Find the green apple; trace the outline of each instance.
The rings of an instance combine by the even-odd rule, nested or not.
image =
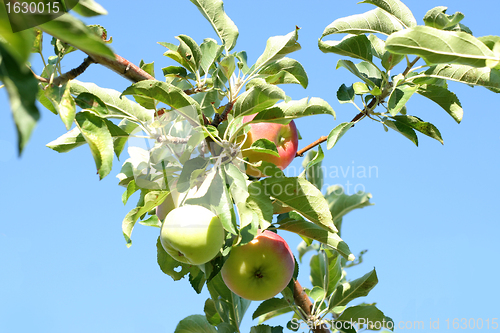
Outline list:
[[[156,215],[160,221],[163,221],[169,212],[175,208],[180,206],[182,202],[186,197],[190,197],[197,192],[197,187],[194,187],[183,193],[179,193],[174,186],[178,183],[175,181],[168,196],[165,199],[160,205],[156,207]]]
[[[222,278],[229,289],[236,294],[246,299],[259,301],[268,299],[273,297],[282,291],[290,281],[294,272],[295,264],[293,255],[288,245],[284,239],[275,233],[267,230],[263,232],[259,231],[255,238],[250,242],[244,245],[234,247],[231,251],[229,257],[224,264],[221,270]]]
[[[298,134],[296,126],[293,120],[288,124],[286,125],[274,123],[254,123],[250,124],[251,130],[247,133],[247,137],[241,149],[249,148],[256,140],[264,138],[267,139],[275,143],[278,151],[279,157],[264,153],[249,150],[241,152],[243,157],[248,157],[249,163],[255,163],[261,161],[266,161],[274,164],[282,170],[286,168],[294,159],[298,149]],[[256,177],[261,177],[265,176],[261,171],[251,166],[247,166],[246,174]],[[248,122],[252,120],[257,114],[256,114],[243,117],[243,122]]]
[[[204,207],[196,205],[186,205],[172,209],[166,217],[161,228],[160,239],[162,245],[166,252],[179,262],[195,265],[201,265],[211,260],[218,254],[224,243],[225,233],[220,220],[215,214],[208,209]]]

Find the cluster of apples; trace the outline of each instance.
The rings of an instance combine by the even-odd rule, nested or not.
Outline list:
[[[294,272],[295,262],[292,252],[284,239],[275,233],[268,230],[259,230],[255,238],[247,244],[233,247],[221,270],[221,274],[225,283],[230,290],[241,297],[251,300],[264,300],[273,297],[284,289],[290,281]],[[180,262],[193,265],[201,265],[211,260],[220,253],[225,241],[225,231],[218,216],[205,207],[194,205],[179,205],[187,194],[180,194],[174,189],[164,202],[156,210],[158,218],[163,221],[160,236],[161,243],[166,252],[175,259]],[[271,123],[252,123],[242,148],[250,147],[252,143],[261,138],[265,138],[275,143],[278,149],[279,157],[250,150],[243,152],[243,157],[247,157],[250,163],[265,161],[272,163],[282,169],[286,168],[294,158],[298,148],[298,133],[295,125],[293,121],[286,125]],[[256,177],[265,176],[257,168],[247,167],[247,174]],[[244,122],[252,120],[255,115],[245,117]]]

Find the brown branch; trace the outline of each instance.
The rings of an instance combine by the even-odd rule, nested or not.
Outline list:
[[[155,80],[155,78],[148,73],[129,61],[120,56],[115,53],[115,59],[110,59],[103,56],[96,55],[92,54],[88,54],[92,59],[96,63],[98,63],[112,70],[133,82],[138,82],[144,80]]]
[[[309,150],[322,143],[326,141],[327,141],[328,137],[326,136],[321,136],[319,139],[300,150],[296,152],[296,157],[303,157],[303,154]]]
[[[300,284],[296,279],[294,282],[294,289],[293,291],[295,304],[303,310],[307,318],[310,318],[313,305],[311,301]],[[322,325],[317,326],[313,323],[306,323],[308,324],[312,324],[311,330],[315,333],[330,333],[329,329],[328,329]]]
[[[213,120],[211,124],[212,125],[216,127],[222,122],[226,120],[229,113],[232,109],[235,102],[236,101],[234,101],[227,103],[224,110],[220,115],[216,113]]]
[[[94,62],[90,56],[89,55],[82,63],[82,64],[75,68],[55,78],[51,83],[55,86],[59,86],[67,82],[68,81],[73,79],[80,75]]]

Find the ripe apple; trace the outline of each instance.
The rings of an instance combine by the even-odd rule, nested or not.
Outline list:
[[[298,134],[296,126],[293,120],[288,124],[286,125],[274,123],[254,123],[250,124],[251,128],[243,145],[242,149],[248,148],[256,141],[263,138],[267,139],[275,143],[279,154],[279,157],[264,153],[255,152],[250,150],[242,152],[243,157],[248,157],[250,163],[255,163],[261,161],[266,161],[274,164],[282,170],[286,168],[294,159],[298,148]],[[249,176],[260,177],[266,176],[262,172],[248,164],[246,172]],[[253,114],[243,118],[244,123],[251,121],[257,114]]]
[[[268,299],[273,297],[284,289],[290,281],[294,272],[295,264],[293,255],[288,245],[283,238],[271,231],[266,230],[262,232],[259,231],[255,238],[250,242],[244,245],[234,247],[231,251],[229,257],[222,267],[221,272],[222,278],[229,289],[236,294],[246,299],[258,301]]]
[[[208,209],[204,207],[196,205],[186,205],[172,209],[166,217],[161,228],[160,239],[162,245],[166,252],[179,262],[195,265],[201,265],[211,260],[218,254],[224,243],[225,233],[220,220],[215,214]]]

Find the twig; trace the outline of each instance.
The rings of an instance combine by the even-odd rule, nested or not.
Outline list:
[[[67,82],[68,81],[73,79],[80,75],[94,62],[91,57],[87,57],[79,66],[55,78],[52,83],[55,86],[59,86]]]
[[[112,70],[133,82],[138,82],[144,80],[155,80],[155,78],[151,75],[134,64],[120,56],[115,53],[115,59],[111,59],[101,56],[92,54],[88,54],[92,59],[96,63],[98,63]]]
[[[226,120],[227,118],[227,116],[232,109],[235,102],[236,101],[231,101],[233,102],[229,102],[225,107],[224,111],[220,115],[216,113],[213,120],[211,124],[212,125],[216,127],[222,122]]]
[[[303,310],[306,315],[306,317],[311,318],[311,312],[313,305],[311,301],[300,284],[297,280],[295,280],[293,294],[294,292],[294,298],[295,304]],[[330,333],[330,330],[323,326],[325,325],[318,325],[317,327],[315,322],[311,323],[306,324],[312,324],[311,331],[315,333]]]
[[[309,150],[322,143],[326,141],[327,141],[328,137],[326,136],[321,136],[319,139],[312,143],[300,150],[296,152],[296,157],[303,157],[303,154]]]
[[[406,68],[402,74],[404,76],[406,76],[414,65],[418,62],[419,59],[420,61],[420,57],[416,57],[412,62],[408,64]]]

